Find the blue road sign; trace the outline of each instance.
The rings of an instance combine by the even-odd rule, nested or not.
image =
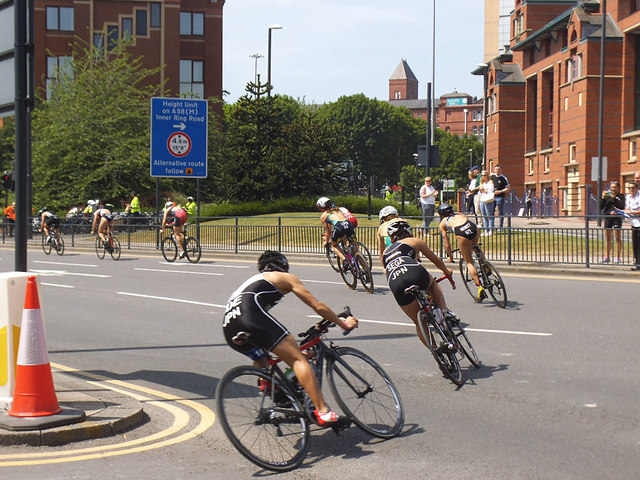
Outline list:
[[[150,172],[153,177],[207,178],[207,141],[208,105],[206,100],[202,100],[175,98],[151,98],[151,129]]]

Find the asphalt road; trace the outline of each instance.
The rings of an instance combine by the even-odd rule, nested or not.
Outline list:
[[[464,363],[467,381],[460,389],[441,376],[436,365],[393,300],[380,270],[375,271],[376,291],[370,296],[361,287],[351,292],[328,266],[294,260],[292,269],[317,297],[337,310],[349,304],[362,326],[348,337],[333,333],[336,342],[363,350],[383,365],[400,390],[408,416],[402,436],[382,443],[353,427],[337,438],[330,430],[313,433],[310,454],[301,468],[278,478],[440,478],[448,476],[460,479],[607,479],[636,478],[640,469],[640,388],[638,380],[638,281],[632,278],[560,278],[542,275],[504,274],[510,302],[504,311],[487,302],[475,305],[462,286],[454,291],[444,285],[448,305],[469,325],[468,332],[484,365],[479,371]],[[28,268],[43,274],[41,297],[51,361],[169,394],[214,410],[213,389],[226,370],[247,360],[226,346],[221,330],[223,308],[232,289],[256,271],[253,258],[206,259],[196,265],[164,262],[160,255],[124,253],[121,261],[98,260],[93,253],[50,256],[30,250]],[[236,453],[217,424],[196,436],[160,448],[55,464],[56,453],[70,449],[95,448],[98,453],[116,443],[154,434],[171,424],[171,415],[151,402],[147,408],[151,421],[126,435],[59,448],[9,447],[0,448],[0,477],[5,478],[189,478],[248,478],[265,473]],[[290,294],[272,312],[296,333],[311,325],[313,313]],[[37,452],[50,454],[53,463],[29,466],[2,467],[3,456]],[[0,271],[13,270],[13,250],[0,249]],[[199,415],[190,411],[188,422],[196,425]]]

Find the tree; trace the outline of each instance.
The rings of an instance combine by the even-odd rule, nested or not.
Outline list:
[[[472,158],[476,160],[482,158],[482,144],[476,136],[471,136],[463,135],[462,137],[436,129],[435,134],[435,144],[439,145],[440,155],[440,166],[432,168],[429,175],[437,179],[454,179],[457,188],[463,188],[467,186],[469,182],[468,177],[468,172],[470,165],[470,158],[469,149],[472,149]]]
[[[149,113],[150,97],[163,94],[161,86],[150,84],[148,79],[160,69],[143,69],[141,58],[133,58],[126,50],[126,44],[115,45],[107,54],[78,40],[73,44],[73,61],[68,68],[58,68],[55,81],[51,82],[48,101],[40,101],[33,114],[33,177],[34,205],[44,205],[56,209],[79,203],[88,198],[99,198],[113,202],[126,197],[129,191],[153,191],[153,179],[149,175]]]
[[[15,155],[15,125],[13,117],[5,117],[4,119],[2,128],[0,128],[0,172],[5,171],[11,171],[15,168],[13,166]]]

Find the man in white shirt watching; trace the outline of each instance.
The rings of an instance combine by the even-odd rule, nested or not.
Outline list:
[[[439,192],[432,186],[432,181],[431,177],[425,177],[425,183],[420,190],[420,194],[421,204],[424,224],[425,236],[428,232],[428,229],[434,217],[435,211],[435,200]]]

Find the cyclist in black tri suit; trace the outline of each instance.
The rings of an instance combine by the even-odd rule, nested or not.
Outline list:
[[[411,227],[407,221],[399,219],[390,223],[387,228],[387,232],[392,243],[385,250],[383,254],[383,262],[390,289],[400,307],[409,318],[415,323],[418,335],[423,344],[428,347],[427,341],[423,338],[417,323],[420,305],[413,295],[404,294],[405,289],[413,285],[419,286],[422,290],[426,290],[445,315],[454,315],[448,309],[442,290],[424,267],[417,261],[418,253],[421,253],[443,272],[447,277],[451,277],[453,272],[444,263],[428,246],[423,240],[413,237]]]
[[[47,237],[46,243],[50,243],[54,232],[58,232],[60,227],[59,220],[58,216],[50,212],[48,208],[44,207],[38,212],[41,217],[41,220],[39,232],[43,232],[43,228]]]
[[[106,239],[105,235],[105,231],[109,232],[112,230],[114,217],[110,209],[105,206],[101,205],[94,213],[94,217],[92,227],[91,234],[93,234],[99,219],[98,231],[98,235],[104,244],[106,250],[109,250],[110,248]]]
[[[352,222],[349,221],[347,215],[327,197],[321,197],[316,203],[317,208],[323,212],[321,216],[321,222],[325,229],[325,233],[323,237],[326,246],[330,241],[333,250],[343,263],[343,268],[348,268],[348,264],[345,256],[339,243],[344,237],[348,238],[355,235],[355,228]]]
[[[451,230],[456,236],[457,242],[462,256],[467,264],[467,268],[475,283],[478,288],[477,302],[487,297],[486,293],[480,283],[477,271],[474,264],[472,251],[473,245],[478,243],[479,233],[476,224],[469,220],[465,214],[458,212],[454,212],[452,205],[448,203],[443,203],[438,208],[438,213],[442,219],[439,226],[440,231],[443,238],[446,251],[450,261],[453,262],[453,256],[451,246],[447,231]]]
[[[328,407],[319,388],[315,374],[292,335],[281,323],[267,312],[278,303],[285,294],[292,292],[323,318],[336,324],[345,330],[350,330],[358,326],[358,321],[353,315],[342,320],[325,304],[317,300],[300,281],[298,277],[288,272],[289,266],[286,256],[274,251],[265,251],[258,260],[258,269],[260,273],[249,278],[232,293],[227,304],[223,324],[223,330],[227,343],[235,350],[251,358],[255,366],[262,368],[268,367],[267,352],[272,352],[292,368],[299,382],[309,395],[316,408],[315,415],[320,426],[330,426],[340,421],[338,415]],[[232,339],[240,332],[248,332],[256,346],[250,343],[238,346]]]

